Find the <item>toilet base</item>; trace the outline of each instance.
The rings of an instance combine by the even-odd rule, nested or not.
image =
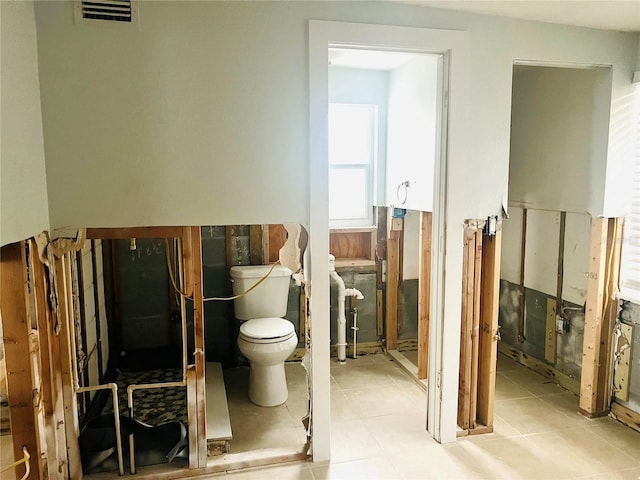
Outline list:
[[[284,362],[278,364],[266,366],[264,365],[258,365],[251,361],[249,381],[249,388],[248,392],[249,398],[254,404],[264,407],[271,407],[280,405],[286,402],[288,395],[288,390],[285,372],[285,367]]]

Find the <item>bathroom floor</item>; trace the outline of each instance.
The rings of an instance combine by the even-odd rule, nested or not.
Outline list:
[[[331,462],[324,464],[298,463],[218,475],[214,478],[243,479],[427,479],[438,478],[461,479],[545,479],[552,478],[575,479],[638,479],[640,475],[640,434],[608,417],[588,419],[577,413],[578,397],[506,357],[498,355],[494,433],[461,438],[454,443],[443,445],[437,443],[425,432],[426,414],[426,394],[394,363],[384,355],[371,355],[348,360],[345,365],[331,363],[331,399],[332,403]]]

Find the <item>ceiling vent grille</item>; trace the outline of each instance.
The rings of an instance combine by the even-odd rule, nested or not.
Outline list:
[[[96,20],[101,21],[116,22],[120,24],[130,24],[136,22],[137,10],[134,0],[83,0],[76,2],[76,19],[81,21],[86,20],[92,21]]]

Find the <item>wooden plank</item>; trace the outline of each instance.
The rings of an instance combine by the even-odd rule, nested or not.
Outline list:
[[[259,265],[263,264],[262,225],[250,225],[250,261],[252,265]]]
[[[378,337],[383,337],[383,319],[384,315],[383,304],[383,293],[382,289],[376,289],[376,333]]]
[[[55,416],[54,399],[61,393],[54,387],[52,353],[52,332],[50,326],[50,314],[47,297],[46,273],[43,265],[37,254],[36,243],[32,238],[30,242],[31,260],[33,275],[33,289],[35,297],[36,316],[40,347],[41,388],[40,389],[44,414],[44,424],[47,453],[46,461],[47,467],[46,478],[58,478],[58,466],[66,464],[66,441],[61,441],[57,434],[63,431],[57,428],[58,418],[63,419],[63,416]]]
[[[71,262],[72,252],[68,252],[55,261],[56,275],[56,287],[58,294],[60,331],[57,337],[59,346],[62,384],[62,389],[64,404],[65,433],[67,441],[67,456],[69,475],[71,479],[82,478],[82,470],[78,440],[79,436],[78,411],[77,398],[74,391],[73,376],[73,361],[71,350],[71,336],[76,333],[71,329],[73,325],[73,311]]]
[[[598,389],[596,393],[595,412],[609,412],[612,395],[612,384],[613,334],[617,319],[619,303],[615,297],[619,280],[621,256],[622,236],[622,219],[610,218],[608,223],[607,246],[607,261],[605,285],[605,296],[604,300],[602,332],[600,342],[600,353],[598,363]]]
[[[191,231],[191,227],[184,227],[183,236],[181,240],[182,246],[182,254],[184,269],[184,283],[183,285],[184,293],[191,297],[193,295],[194,283],[193,254],[193,249]]]
[[[372,238],[375,238],[375,233],[368,231],[331,231],[330,236],[330,251],[336,258],[345,259],[361,259],[373,261],[375,258],[375,250],[372,249]]]
[[[432,238],[432,212],[421,212],[420,217],[420,236],[419,240],[420,244],[419,254],[418,307],[418,378],[422,380],[427,378],[428,372],[428,360],[430,305],[431,256]]]
[[[481,300],[478,370],[478,392],[477,419],[479,423],[489,428],[493,428],[495,400],[495,389],[497,360],[499,304],[500,288],[502,224],[499,222],[494,236],[485,236],[483,240],[482,263]]]
[[[640,433],[640,413],[634,411],[616,402],[612,402],[611,407],[611,412],[616,420],[620,421]]]
[[[556,328],[556,322],[557,306],[556,299],[547,298],[546,313],[547,311],[545,330],[545,360],[552,364],[556,364],[557,337]]]
[[[498,342],[498,351],[502,354],[531,369],[543,376],[555,382],[576,395],[580,394],[580,379],[569,376],[549,365],[542,360],[537,359],[517,349],[511,347],[503,342]]]
[[[392,233],[387,242],[387,269],[386,314],[386,327],[385,331],[386,335],[386,346],[388,350],[395,350],[397,346],[398,335],[397,331],[398,327],[398,320],[397,316],[398,306],[399,268],[399,240],[398,235]]]
[[[205,468],[207,460],[206,429],[206,409],[205,358],[204,315],[203,289],[202,270],[202,251],[200,227],[192,227],[192,240],[194,283],[193,297],[194,311],[195,363],[196,382],[197,414],[197,425],[198,464],[199,468]]]
[[[97,354],[98,371],[99,373],[98,377],[101,381],[104,372],[103,357],[103,347],[101,331],[101,318],[102,318],[100,305],[99,284],[99,277],[97,271],[97,263],[96,244],[95,240],[91,240],[91,259],[92,271],[93,293],[94,299],[95,319]]]
[[[607,238],[608,224],[608,218],[592,218],[589,273],[588,275],[585,322],[580,397],[580,411],[588,415],[596,414],[596,394],[598,390],[598,364],[600,356],[600,351],[602,332],[602,320],[604,301]]]
[[[472,344],[471,334],[473,311],[473,274],[475,262],[475,241],[468,225],[464,232],[462,294],[461,311],[460,350],[459,388],[458,391],[458,426],[464,430],[470,429],[469,415],[470,411],[471,379],[471,366]]]
[[[206,435],[207,441],[212,440],[232,440],[232,432],[228,407],[227,398],[221,364],[216,362],[206,362],[206,415],[207,419],[206,426]]]
[[[160,226],[156,227],[149,226],[145,227],[108,228],[86,228],[86,239],[120,239],[143,238],[179,238],[182,234],[182,227],[178,226]]]
[[[23,457],[22,446],[26,445],[33,458],[39,455],[35,415],[34,417],[32,390],[33,381],[30,362],[30,349],[29,338],[31,327],[27,314],[26,291],[27,274],[24,242],[18,242],[2,247],[0,254],[0,306],[2,314],[5,359],[6,365],[9,408],[13,441],[14,458],[19,459]],[[32,462],[32,478],[40,478],[41,472],[39,462]],[[16,467],[16,478],[20,478],[25,473],[25,466]]]
[[[471,331],[471,367],[470,400],[469,422],[471,430],[476,428],[477,404],[478,394],[479,335],[481,300],[482,250],[483,236],[482,231],[479,227],[475,234],[474,258],[473,289],[473,311]]]
[[[190,365],[187,369],[186,373],[187,387],[187,410],[188,426],[189,448],[189,457],[188,461],[189,465],[189,469],[197,469],[199,460],[198,453],[198,439],[197,396],[195,365]]]

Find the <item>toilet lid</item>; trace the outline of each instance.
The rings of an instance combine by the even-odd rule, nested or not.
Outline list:
[[[240,326],[240,333],[245,337],[255,339],[270,339],[286,337],[294,332],[294,325],[289,321],[282,318],[269,317],[265,318],[252,319],[245,322]]]

